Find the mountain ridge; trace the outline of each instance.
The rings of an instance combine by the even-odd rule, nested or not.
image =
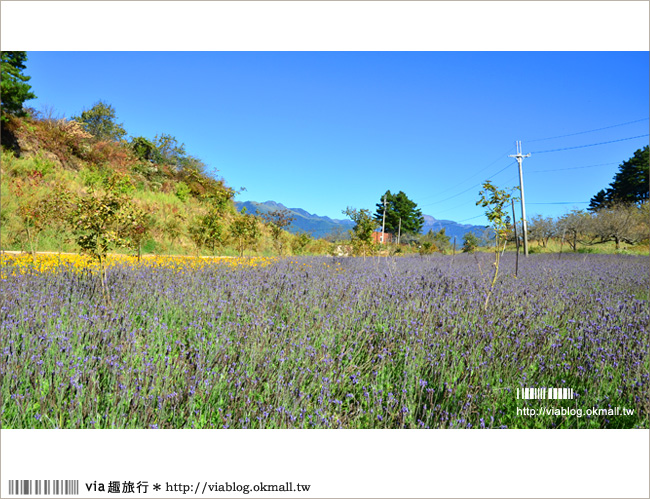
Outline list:
[[[290,208],[276,201],[269,200],[264,202],[248,201],[235,201],[235,207],[239,212],[245,207],[247,212],[260,215],[276,210],[288,210],[295,219],[287,229],[291,233],[307,232],[316,238],[323,238],[329,235],[344,237],[354,226],[354,221],[343,219],[333,219],[329,217],[310,213],[302,208]],[[430,230],[437,232],[444,228],[446,234],[452,241],[455,236],[459,243],[466,232],[473,232],[480,238],[485,233],[485,227],[471,224],[461,224],[451,220],[437,219],[430,215],[423,215],[425,221],[421,233],[425,234]]]

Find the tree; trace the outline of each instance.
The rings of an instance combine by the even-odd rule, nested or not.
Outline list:
[[[614,240],[617,250],[620,249],[620,243],[623,242],[630,244],[634,244],[648,237],[648,233],[644,230],[643,217],[644,211],[647,212],[647,208],[648,202],[646,201],[640,208],[634,204],[614,204],[600,210],[593,216],[591,227],[594,236],[598,237],[600,243]]]
[[[94,104],[91,109],[83,111],[80,116],[71,119],[81,123],[85,131],[93,135],[96,141],[121,141],[126,135],[123,125],[116,122],[116,113],[114,107],[101,100]]]
[[[234,241],[240,257],[243,257],[245,250],[254,246],[261,235],[259,230],[257,218],[251,214],[247,214],[245,208],[241,211],[241,214],[235,217],[230,226],[230,233]]]
[[[202,248],[207,248],[211,250],[214,256],[217,247],[221,246],[225,243],[227,236],[224,232],[223,220],[228,207],[228,203],[232,196],[232,190],[224,189],[203,200],[206,207],[206,213],[195,218],[193,223],[189,229],[189,235],[199,250]]]
[[[221,221],[221,217],[214,209],[206,214],[197,217],[189,229],[189,233],[190,237],[197,247],[197,251],[204,247],[210,249],[214,255],[217,247],[221,246],[224,242],[223,235],[223,227]]]
[[[499,269],[500,257],[502,251],[501,244],[503,241],[503,250],[507,242],[508,226],[510,222],[510,218],[506,211],[512,197],[508,191],[499,189],[488,180],[483,183],[483,190],[479,192],[480,199],[476,204],[486,208],[486,215],[492,226],[495,236],[495,252],[494,273],[490,288],[487,294],[483,309],[487,310],[489,299],[496,283]]]
[[[566,239],[572,250],[577,252],[577,246],[578,242],[583,242],[588,244],[592,241],[588,240],[588,235],[592,233],[592,215],[582,210],[575,209],[570,212],[560,217],[557,223],[558,234],[562,232],[562,240]]]
[[[588,208],[589,211],[596,211],[608,205],[608,193],[605,189],[601,189],[598,193],[591,198]]]
[[[123,228],[121,234],[126,240],[126,245],[135,252],[139,261],[141,260],[142,252],[142,245],[144,241],[149,234],[154,224],[154,220],[150,212],[132,203],[126,203],[124,207],[123,220]]]
[[[342,211],[347,216],[356,224],[350,232],[353,250],[356,255],[363,255],[364,257],[373,253],[374,249],[372,234],[377,227],[377,223],[372,218],[370,211],[366,209],[359,210],[349,207]]]
[[[616,174],[613,181],[608,189],[599,191],[590,201],[589,210],[593,212],[614,204],[629,204],[627,203],[639,204],[646,200],[650,199],[650,193],[649,184],[650,182],[649,147],[645,146],[643,149],[639,149],[634,153],[633,157],[624,162],[619,166],[619,170]]]
[[[105,263],[108,252],[115,248],[127,246],[128,242],[125,231],[125,226],[130,220],[125,209],[128,205],[128,199],[125,195],[125,184],[129,182],[128,178],[118,174],[113,174],[105,183],[105,190],[101,192],[93,189],[87,194],[79,196],[76,202],[76,206],[71,215],[71,220],[77,243],[83,253],[90,255],[100,265],[102,293],[110,304],[110,298],[106,289],[106,274]]]
[[[465,253],[473,253],[478,247],[480,243],[479,238],[471,231],[464,234],[463,239],[463,244],[462,251]]]
[[[163,208],[164,216],[161,226],[162,233],[169,239],[169,251],[171,252],[176,240],[181,236],[183,229],[183,222],[185,221],[185,217],[180,213],[177,207],[171,207],[171,213],[166,212],[165,208]]]
[[[426,234],[419,237],[419,242],[423,248],[426,242],[428,245],[426,247],[429,253],[436,251],[436,250],[444,254],[451,246],[450,237],[446,235],[446,231],[444,227],[439,231],[434,233],[433,230],[430,229]]]
[[[441,230],[434,234],[433,241],[437,248],[441,253],[445,253],[451,246],[450,240],[450,236],[447,236],[444,226]]]
[[[418,253],[423,256],[428,255],[434,253],[436,248],[432,241],[423,241],[419,247]]]
[[[528,236],[530,240],[538,241],[543,247],[546,247],[550,238],[556,235],[557,231],[556,224],[552,217],[544,217],[541,215],[534,215],[531,219],[528,225]]]
[[[22,239],[21,244],[27,243],[30,254],[34,257],[38,248],[39,237],[43,231],[47,229],[58,212],[57,208],[53,203],[54,196],[46,195],[43,190],[39,188],[41,184],[41,176],[33,175],[23,179],[17,178],[10,183],[10,191],[17,204],[17,212],[20,228],[17,234],[18,238]]]
[[[159,134],[154,137],[153,143],[155,147],[154,157],[154,161],[162,163],[172,164],[180,168],[180,160],[186,156],[185,144],[179,144],[178,140],[173,136],[169,134]]]
[[[5,114],[17,116],[25,116],[26,113],[23,108],[23,103],[27,100],[36,99],[35,94],[31,92],[31,87],[27,82],[32,78],[21,73],[26,69],[25,62],[27,58],[26,52],[3,52],[1,54],[1,84],[0,82],[1,96],[2,122],[7,121]]]
[[[295,219],[289,210],[284,209],[280,210],[273,210],[261,215],[262,217],[271,231],[271,236],[276,250],[281,257],[284,245],[283,237],[284,239],[284,231],[291,223]]]
[[[377,210],[373,218],[381,228],[384,217],[384,196],[386,200],[385,232],[397,235],[400,230],[400,218],[401,220],[401,234],[418,234],[424,224],[424,218],[420,209],[417,208],[417,204],[408,198],[405,193],[401,191],[394,195],[390,191],[386,191],[385,195],[381,197],[380,203],[377,204]]]
[[[312,240],[311,235],[305,232],[301,232],[294,237],[292,243],[292,249],[295,254],[302,254],[305,250],[307,246]]]
[[[137,157],[142,160],[149,161],[153,161],[155,157],[156,147],[154,143],[144,137],[140,136],[138,137],[132,137],[129,144]]]

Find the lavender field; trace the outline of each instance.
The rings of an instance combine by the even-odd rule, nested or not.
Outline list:
[[[103,300],[97,273],[67,265],[41,272],[26,272],[7,262],[3,270],[1,316],[2,427],[16,428],[649,428],[649,258],[623,255],[534,255],[520,259],[519,276],[514,278],[514,255],[504,255],[500,276],[486,311],[482,309],[491,279],[491,254],[464,255],[390,258],[312,258],[277,260],[268,265],[140,266],[120,263],[107,270],[112,305]],[[573,400],[518,400],[517,388],[568,387],[576,393]],[[627,408],[631,415],[521,415],[522,408],[555,409]]]

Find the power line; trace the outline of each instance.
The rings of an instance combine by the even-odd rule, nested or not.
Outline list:
[[[480,215],[466,219],[458,221],[455,223],[460,223],[471,220],[485,216],[483,215],[484,214]]]
[[[590,130],[562,135],[538,139],[530,140],[525,141],[528,143],[554,139],[572,136],[589,133],[613,128],[617,127],[636,123],[649,120],[649,118],[644,118],[642,119],[636,120],[628,122]]]
[[[459,183],[447,189],[443,192],[448,192],[452,191],[457,187],[464,184],[470,179],[476,176],[480,173],[484,171],[494,164],[501,160],[502,160],[506,157],[508,153],[512,151],[513,147],[512,147],[502,154],[496,159],[480,170],[469,176]],[[434,194],[427,196],[421,199],[427,199],[438,195]]]
[[[630,140],[643,137],[648,137],[650,134],[642,135],[620,139],[609,141],[583,145],[563,148],[549,150],[539,151],[534,151],[530,154],[540,154],[544,153],[561,151],[573,149],[583,148],[595,146],[612,143],[623,141]]]
[[[449,208],[447,208],[443,210],[436,210],[435,212],[436,216],[445,213],[459,209],[467,206],[467,202],[466,202],[459,205]],[[504,183],[508,184],[515,183],[518,179],[517,175],[509,178],[507,182]],[[477,187],[482,184],[477,184],[477,185],[473,187]]]
[[[549,172],[560,171],[589,168],[608,165],[618,164],[618,162],[608,162],[610,163],[605,163],[593,165],[582,166],[556,169],[540,170],[531,170],[527,172],[529,173]]]
[[[573,201],[575,202],[545,202],[529,203],[527,204],[544,205],[550,205],[569,204],[586,204],[590,203],[586,201],[584,202],[577,202]]]
[[[421,205],[423,207],[430,206],[444,202],[459,196],[473,189],[482,185],[483,184],[479,183],[472,186],[467,189],[447,198],[429,204]],[[505,170],[516,163],[514,161],[491,176],[487,178],[488,180],[494,177]]]

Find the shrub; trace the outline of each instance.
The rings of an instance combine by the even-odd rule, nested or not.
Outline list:
[[[191,189],[190,188],[186,183],[182,181],[177,184],[175,192],[176,197],[182,201],[182,202],[186,202],[189,197],[191,193]]]

